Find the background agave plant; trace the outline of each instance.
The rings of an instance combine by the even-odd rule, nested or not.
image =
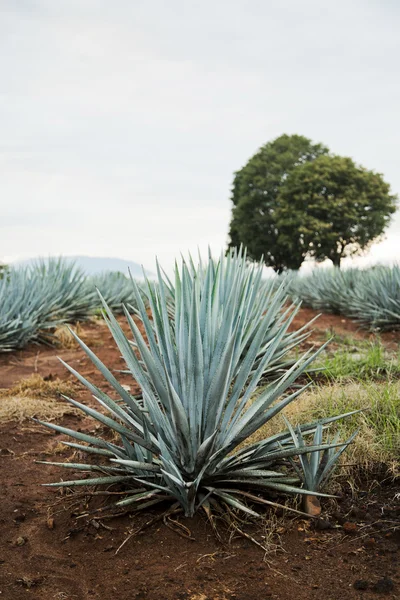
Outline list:
[[[22,347],[35,338],[38,330],[43,320],[43,305],[44,299],[37,282],[32,282],[32,285],[25,285],[28,275],[25,269],[19,270],[10,270],[6,277],[0,278],[0,351],[4,352]]]
[[[351,295],[347,309],[348,315],[357,320],[364,325],[369,325],[374,329],[383,330],[400,328],[400,265],[395,265],[391,267],[380,266],[365,271],[360,285],[356,287]]]
[[[316,269],[310,274],[305,275],[291,272],[277,279],[287,281],[290,295],[296,302],[301,301],[306,305],[315,309],[347,316],[360,322],[363,326],[380,330],[400,328],[400,265],[388,266],[375,266],[368,269]]]
[[[46,260],[40,260],[28,267],[9,268],[4,276],[0,277],[0,353],[23,347],[30,342],[44,341],[49,343],[53,340],[52,331],[61,324],[78,321],[84,321],[101,308],[101,302],[96,291],[96,286],[103,290],[105,297],[111,308],[117,312],[122,312],[122,303],[135,305],[135,297],[130,279],[119,273],[107,273],[94,277],[87,277],[84,272],[72,262],[61,258],[53,258]]]
[[[355,288],[357,288],[360,280],[363,276],[363,271],[356,269],[346,269],[332,268],[330,269],[314,269],[310,274],[304,275],[297,274],[292,273],[287,276],[290,281],[290,293],[294,300],[303,302],[305,306],[309,306],[315,309],[336,314],[342,314],[346,312],[349,300]]]
[[[87,318],[92,310],[93,301],[96,296],[93,286],[89,291],[86,284],[84,274],[72,264],[60,259],[51,259],[47,261],[41,261],[29,267],[23,267],[9,270],[6,277],[0,278],[0,351],[8,351],[16,348],[20,348],[33,341],[48,341],[50,330],[63,323]]]
[[[132,310],[137,309],[134,292],[130,278],[119,272],[104,272],[104,273],[94,276],[88,280],[87,284],[93,292],[97,288],[101,291],[104,299],[110,309],[116,314],[123,314],[123,305],[130,306]],[[101,303],[97,294],[94,293],[93,305],[97,309],[101,308]],[[147,299],[143,291],[142,291],[138,282],[137,283],[143,300]]]
[[[260,378],[293,344],[282,345],[296,310],[286,308],[283,289],[266,293],[261,276],[262,265],[249,265],[241,252],[222,258],[216,263],[211,259],[197,268],[183,261],[180,268],[176,267],[173,286],[158,266],[158,286],[147,283],[147,292],[152,318],[148,314],[137,285],[132,281],[138,313],[143,324],[145,337],[126,308],[125,312],[135,343],[129,342],[107,304],[103,301],[106,321],[130,372],[141,388],[143,397],[140,402],[124,389],[113,374],[78,337],[78,342],[118,395],[118,403],[70,367],[65,365],[92,392],[102,412],[68,398],[72,404],[119,435],[120,443],[75,431],[50,423],[43,424],[78,440],[67,444],[98,457],[96,464],[50,463],[85,472],[97,472],[101,476],[49,484],[55,486],[91,485],[125,483],[126,497],[116,504],[123,506],[130,504],[141,508],[169,499],[179,503],[187,516],[192,516],[197,509],[221,501],[253,515],[257,514],[242,501],[249,497],[255,502],[272,503],[267,494],[316,494],[303,486],[289,459],[303,454],[331,449],[335,444],[318,444],[302,448],[294,443],[290,430],[244,447],[244,442],[298,396],[309,385],[293,387],[295,381],[322,349],[314,353],[308,351],[279,374],[254,397]],[[312,433],[319,427],[324,428],[340,416],[301,426],[299,431]]]

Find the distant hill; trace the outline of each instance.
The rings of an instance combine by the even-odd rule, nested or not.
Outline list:
[[[118,271],[128,276],[128,269],[130,269],[133,277],[139,279],[143,277],[142,267],[137,263],[119,258],[105,257],[73,256],[66,256],[64,260],[72,261],[89,275],[93,275],[107,271]],[[37,261],[39,257],[28,259],[16,262],[15,265],[28,265]],[[151,272],[146,271],[146,275],[150,278],[154,276]]]

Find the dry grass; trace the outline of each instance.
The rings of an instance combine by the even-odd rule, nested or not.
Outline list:
[[[83,323],[78,322],[73,325],[69,324],[64,324],[55,329],[55,330],[52,334],[52,340],[60,347],[67,349],[78,349],[79,345],[71,332],[71,330],[84,342],[92,347],[97,347],[102,346],[104,342],[101,335],[103,331],[107,330],[107,326],[102,317],[98,316],[92,316]]]
[[[362,408],[363,412],[335,423],[331,426],[332,432],[340,430],[342,440],[346,439],[358,428],[359,433],[342,457],[342,473],[350,477],[357,473],[369,476],[383,471],[391,476],[400,476],[400,381],[391,381],[380,383],[368,381],[344,384],[334,383],[330,385],[318,386],[307,392],[288,406],[283,413],[293,425],[312,422],[321,418],[338,415]],[[258,441],[285,429],[284,421],[278,417],[270,421],[249,439],[246,444]]]
[[[44,379],[40,374],[32,374],[32,375],[20,381],[10,389],[0,390],[0,397],[16,396],[42,398],[53,398],[62,394],[69,395],[73,393],[74,387],[72,383],[60,380],[59,378],[53,379]]]
[[[55,330],[53,334],[56,342],[60,347],[67,349],[74,349],[79,347],[79,345],[74,337],[71,332],[71,328],[79,337],[82,337],[82,327],[80,323],[78,323],[74,326],[64,324],[60,326]]]
[[[56,420],[66,415],[73,415],[80,414],[79,411],[60,398],[60,394],[69,395],[73,392],[73,388],[72,384],[57,379],[48,381],[36,373],[28,378],[21,380],[18,384],[11,388],[0,391],[0,422],[23,421],[33,417],[43,420],[50,421]]]

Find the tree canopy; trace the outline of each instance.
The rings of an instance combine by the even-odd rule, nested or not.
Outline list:
[[[230,247],[245,245],[251,258],[258,260],[263,255],[266,264],[278,271],[285,269],[298,269],[306,256],[311,256],[318,260],[329,258],[338,266],[343,256],[360,252],[382,234],[396,208],[396,197],[390,194],[390,188],[380,175],[356,165],[351,159],[330,155],[327,147],[297,135],[283,135],[262,147],[234,177],[231,199],[233,203],[230,231]]]
[[[246,246],[250,257],[257,260],[263,255],[267,265],[272,267],[279,271],[285,268],[299,268],[304,258],[302,249],[295,245],[291,247],[285,246],[279,243],[279,233],[276,220],[276,210],[278,206],[278,196],[281,188],[290,174],[296,167],[314,160],[319,156],[328,153],[328,148],[320,144],[314,144],[308,139],[302,136],[285,134],[266,144],[253,156],[243,168],[235,173],[231,199],[233,203],[232,219],[229,233],[232,247],[242,244]]]
[[[381,175],[358,166],[349,158],[337,156],[320,156],[313,162],[295,169],[280,191],[279,206],[276,212],[277,224],[280,234],[280,243],[286,245],[294,238],[308,254],[318,260],[331,259],[334,265],[339,266],[343,257],[359,253],[367,248],[382,235],[396,209],[396,197],[390,194],[390,187],[383,179]]]

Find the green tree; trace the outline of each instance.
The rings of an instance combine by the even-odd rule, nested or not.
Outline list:
[[[335,265],[340,266],[341,258],[363,252],[371,243],[380,239],[396,209],[397,196],[390,194],[390,187],[379,174],[356,165],[350,158],[329,155],[327,147],[300,136],[283,135],[262,147],[234,177],[232,196],[233,207],[230,228],[230,246],[246,245],[250,257],[258,259],[263,255],[266,264],[278,271],[285,269],[298,269],[306,256],[310,256],[319,261],[329,258]]]
[[[275,212],[277,230],[279,230],[278,243],[287,248],[294,244],[302,248],[303,252],[319,261],[330,258],[335,266],[340,266],[341,258],[362,252],[382,235],[396,209],[396,196],[390,194],[390,187],[379,174],[356,165],[350,158],[326,155],[318,157],[313,161],[296,167],[280,189],[277,208]]]
[[[298,269],[307,253],[294,239],[287,239],[283,245],[280,241],[280,232],[277,226],[276,211],[278,207],[278,199],[280,191],[293,170],[304,164],[314,161],[317,157],[328,153],[328,149],[320,144],[314,144],[307,138],[297,135],[283,135],[262,147],[248,162],[243,168],[235,173],[231,199],[233,203],[232,216],[230,227],[230,247],[238,246],[242,243],[246,246],[250,257],[257,260],[263,255],[266,264],[278,271],[288,268]]]

